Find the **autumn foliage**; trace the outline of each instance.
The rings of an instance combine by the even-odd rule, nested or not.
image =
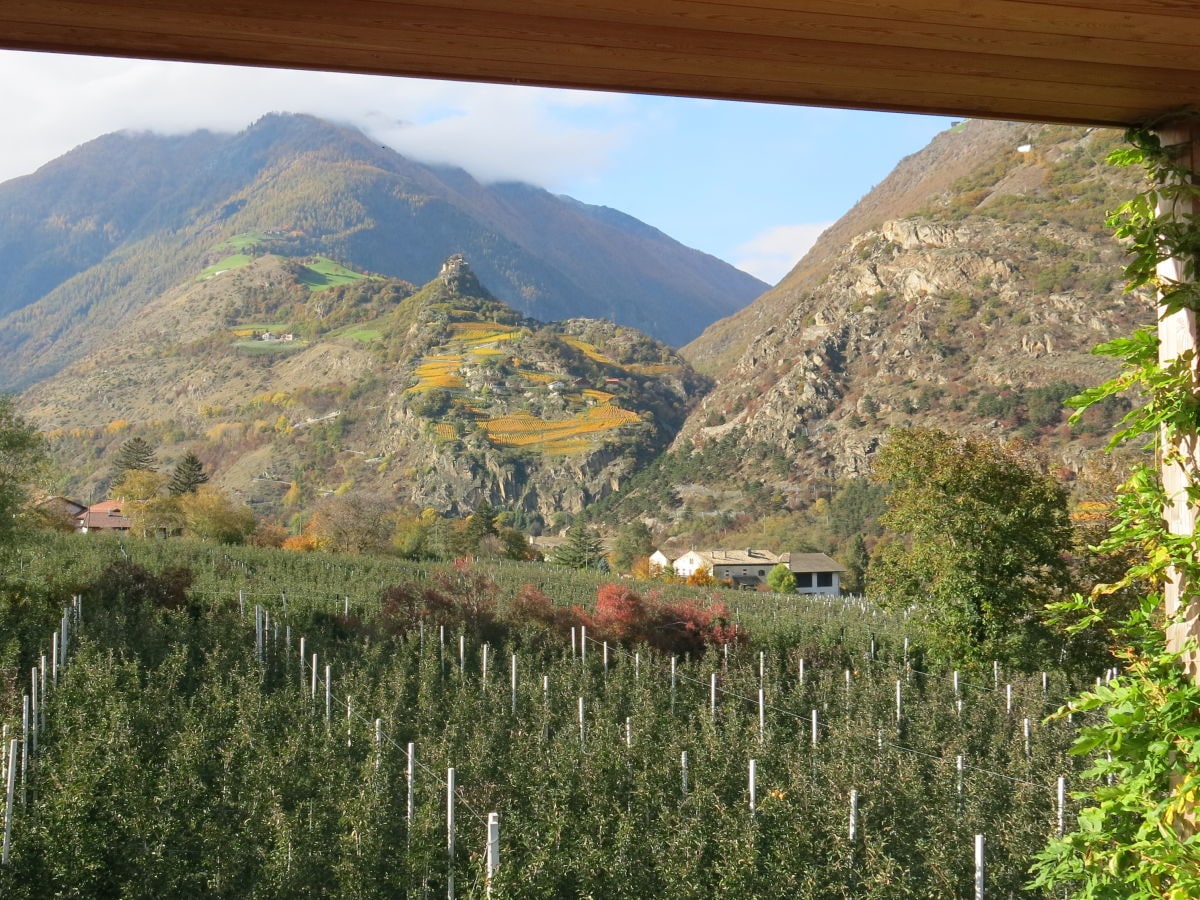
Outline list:
[[[642,595],[627,585],[610,583],[600,586],[593,611],[561,605],[532,585],[524,585],[512,599],[498,603],[499,588],[488,578],[474,569],[468,560],[460,560],[434,577],[432,585],[401,584],[384,590],[377,624],[382,632],[393,637],[407,634],[424,622],[430,626],[445,625],[501,639],[508,630],[532,627],[565,639],[572,628],[585,627],[590,639],[628,646],[644,644],[664,652],[692,655],[701,655],[708,646],[745,643],[747,633],[731,621],[729,609],[720,602],[703,603],[693,600],[665,601],[657,591]]]

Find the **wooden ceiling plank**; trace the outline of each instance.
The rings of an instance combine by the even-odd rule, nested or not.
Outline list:
[[[286,7],[297,17],[284,24],[263,14],[266,5],[220,4],[226,16],[208,14],[215,4],[180,6],[173,0],[146,5],[133,0],[118,4],[15,0],[0,0],[0,15],[16,10],[19,20],[0,26],[0,43],[34,49],[107,52],[115,54],[483,80],[530,81],[548,85],[836,105],[1116,124],[1200,95],[1194,72],[1082,62],[1074,65],[966,51],[924,52],[884,45],[861,48],[844,41],[804,41],[717,31],[673,28],[630,29],[610,22],[592,24],[581,43],[577,25],[560,17],[501,16],[463,18],[462,12],[428,5],[414,12],[413,4],[370,2],[335,6],[295,0]],[[1014,5],[1006,0],[979,0],[984,5]]]
[[[1029,25],[1031,17],[1016,15],[997,20],[959,16],[962,22],[949,26],[926,14],[897,19],[894,4],[859,3],[851,8],[888,10],[892,17],[858,17],[835,13],[849,4],[810,3],[779,18],[763,19],[764,40],[793,36],[847,43],[1030,57],[1044,55],[1051,59],[1087,62],[1118,59],[1126,63],[1162,67],[1167,59],[1177,68],[1200,68],[1200,55],[1193,49],[1200,44],[1200,19],[1192,30],[1167,29],[1168,22],[1141,21],[1150,39],[1141,43],[1114,23],[1093,23],[1087,36]],[[70,25],[84,20],[99,7],[126,22],[131,15],[145,27],[147,19],[179,26],[200,16],[221,23],[220,32],[234,30],[251,18],[270,19],[283,35],[308,23],[320,23],[327,28],[350,25],[384,29],[403,22],[496,23],[490,12],[504,21],[533,20],[558,21],[558,34],[607,35],[621,18],[587,20],[577,17],[590,8],[585,3],[563,8],[544,0],[522,4],[520,13],[513,13],[510,0],[473,0],[457,5],[383,2],[379,0],[353,0],[334,6],[323,0],[292,0],[284,6],[268,3],[252,5],[226,0],[210,0],[201,4],[167,0],[117,0],[103,4],[54,0],[0,0],[0,16],[7,9],[21,10],[34,21]],[[651,36],[657,32],[645,22],[675,22],[668,34],[688,21],[687,33],[705,25],[698,17],[664,16],[653,5],[640,19],[624,21],[626,29]],[[1044,9],[1048,4],[1000,0],[976,0],[985,8]],[[724,18],[717,33],[736,34],[734,19]],[[670,5],[690,9],[704,5],[692,0],[676,0]],[[638,10],[621,8],[621,16],[635,17]],[[722,7],[743,8],[735,4],[723,3]],[[1076,15],[1075,21],[1092,21]]]
[[[385,55],[413,51],[416,42],[447,41],[456,46],[468,40],[487,42],[499,58],[517,62],[526,54],[522,47],[542,45],[539,52],[565,47],[570,66],[582,63],[579,54],[609,56],[639,68],[660,68],[669,72],[703,75],[716,63],[765,75],[765,67],[821,64],[838,66],[848,58],[846,44],[813,40],[798,41],[768,37],[751,40],[726,33],[653,30],[647,34],[604,23],[597,26],[583,45],[561,20],[536,17],[499,17],[462,23],[453,10],[431,9],[427,20],[356,23],[329,20],[326,12],[319,18],[297,18],[285,34],[275,20],[250,12],[239,18],[237,33],[270,43],[277,41],[311,49],[338,50],[352,56],[371,49]],[[882,46],[855,56],[855,66],[863,70],[912,71],[933,77],[994,78],[1000,83],[1019,81],[1061,84],[1064,91],[1076,91],[1081,85],[1103,87],[1113,92],[1112,101],[1118,104],[1124,95],[1144,96],[1144,91],[1195,90],[1200,97],[1200,72],[1182,80],[1178,70],[1142,68],[1132,79],[1128,67],[1116,64],[1080,63],[1066,71],[1056,62],[1026,57],[1017,60],[964,50],[934,54],[914,53],[902,48]],[[156,4],[145,8],[133,3],[142,31],[157,25],[167,34],[181,32],[198,37],[228,40],[231,29],[227,20],[200,12],[176,14]],[[656,66],[635,63],[632,57],[640,54],[659,61]],[[294,3],[298,13],[315,5]],[[314,4],[327,11],[328,3]]]
[[[509,45],[504,55],[485,64],[473,55],[468,41],[451,36],[449,40],[436,40],[427,35],[412,35],[414,47],[400,56],[423,61],[414,70],[418,74],[427,67],[451,70],[460,78],[491,80],[497,71],[521,71],[543,83],[555,78],[557,67],[539,48],[517,43]],[[723,77],[724,83],[758,84],[753,96],[775,102],[795,101],[793,93],[767,86],[798,81],[815,87],[823,77],[833,78],[853,103],[870,103],[868,68],[824,56],[782,71],[772,60],[733,60]],[[645,82],[641,90],[666,90],[671,93],[683,93],[696,69],[704,66],[706,60],[656,59],[654,68],[645,68],[644,61],[616,47],[574,48],[575,66],[587,69],[586,86],[620,90],[638,90],[634,85]],[[960,80],[958,93],[948,92],[941,96],[998,97],[1006,102],[986,106],[1001,114],[1015,102],[1039,102],[1039,110],[1052,106],[1060,110],[1085,100],[1098,104],[1086,85],[1054,85],[1035,91],[1024,90],[1025,82],[985,75]],[[887,71],[890,95],[918,94],[927,80],[925,72]],[[380,60],[390,66],[391,47],[385,51],[362,47],[353,68],[360,71],[376,71]],[[1116,109],[1144,106],[1145,98],[1131,89],[1124,107],[1106,93],[1104,106]],[[826,102],[837,94],[827,91],[808,91],[809,102]],[[271,61],[285,61],[296,43],[279,44],[283,53]],[[889,108],[912,108],[913,102],[886,101]],[[236,38],[252,47],[261,44],[260,36]],[[186,43],[175,37],[181,55],[192,58]],[[242,62],[247,54],[233,54],[231,61]],[[733,90],[725,86],[719,92],[726,97]],[[1044,95],[1053,95],[1053,104],[1046,104]],[[981,104],[972,102],[977,113]],[[948,101],[947,106],[963,108]]]

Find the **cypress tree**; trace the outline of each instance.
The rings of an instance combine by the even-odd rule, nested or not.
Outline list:
[[[185,494],[194,493],[199,486],[209,481],[209,474],[204,471],[201,462],[195,454],[189,451],[176,465],[168,487],[171,496],[180,496]]]

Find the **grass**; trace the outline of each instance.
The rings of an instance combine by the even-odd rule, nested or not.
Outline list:
[[[253,258],[243,253],[238,253],[226,257],[203,270],[197,277],[196,281],[204,281],[212,278],[224,272],[242,267],[249,264]]]
[[[375,277],[354,271],[326,257],[318,256],[310,263],[301,267],[299,275],[300,282],[313,292],[318,292],[337,286]]]
[[[239,341],[234,344],[236,350],[252,355],[279,355],[299,350],[308,346],[308,342],[304,341],[279,342],[249,341]]]

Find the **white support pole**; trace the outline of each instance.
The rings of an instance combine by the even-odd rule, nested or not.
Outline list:
[[[374,725],[374,743],[376,756],[375,759],[375,766],[376,770],[380,769],[382,756],[382,718],[376,718]]]
[[[626,717],[625,722],[625,732],[627,749],[632,749],[632,730],[631,717]]]
[[[489,645],[485,642],[481,648],[481,685],[486,686],[488,675],[489,651]]]
[[[681,776],[682,796],[685,800],[688,796],[689,790],[689,768],[688,751],[681,751]]]
[[[407,747],[406,776],[407,804],[406,821],[410,830],[414,824],[415,814],[415,742],[408,742]]]
[[[586,626],[580,626],[580,658],[581,662],[586,662],[587,629]]]
[[[331,723],[332,705],[331,665],[327,664],[325,667],[325,715],[327,726]]]
[[[609,663],[609,646],[606,639],[603,643],[603,649],[602,653],[603,657],[603,671],[607,674]]]
[[[311,667],[311,687],[310,694],[311,700],[315,703],[317,694],[318,672],[318,655],[314,653],[312,656]]]
[[[244,618],[245,612],[245,603],[244,590],[239,589],[238,593],[239,611],[239,618]]]
[[[465,635],[460,634],[459,641],[459,653],[460,679],[465,677]]]
[[[803,686],[805,682],[805,660],[801,658],[798,665],[798,681],[799,685]]]
[[[856,843],[858,827],[858,793],[857,789],[851,789],[850,796],[849,837],[849,841],[852,847]]]
[[[1042,692],[1044,697],[1048,694],[1048,673],[1044,671],[1041,674],[1041,680]]]
[[[517,656],[515,653],[511,655],[511,712],[514,717],[517,712],[518,667],[517,664]]]
[[[985,840],[984,835],[978,833],[975,837],[975,887],[974,896],[975,900],[984,900],[985,894]]]
[[[956,700],[960,694],[960,688],[959,673],[956,669],[953,673],[953,694]]]
[[[1031,719],[1027,717],[1023,719],[1023,731],[1025,755],[1028,760],[1032,755],[1032,730]]]
[[[903,717],[902,696],[902,681],[898,679],[895,685],[895,710],[897,727],[901,726]]]
[[[760,651],[759,668],[759,673],[760,687],[765,683],[765,651]]]
[[[39,679],[38,666],[31,667],[30,682],[31,712],[30,723],[31,729],[29,733],[31,741],[31,755],[36,756],[38,748],[38,738],[40,714],[39,687]]]
[[[22,695],[22,728],[21,751],[21,805],[25,807],[27,800],[27,776],[29,765],[30,706],[30,699],[28,695]]]
[[[994,687],[998,690],[1000,682],[1000,673],[998,660],[993,660]]]
[[[811,745],[815,750],[818,740],[818,712],[815,708],[811,710]]]
[[[765,743],[765,691],[760,687],[758,691],[758,707],[759,729],[759,744]]]
[[[710,683],[710,711],[712,718],[716,718],[718,685],[718,676],[715,672],[711,674]]]
[[[635,665],[634,668],[635,682],[640,681],[640,650],[635,653],[634,661]]]
[[[577,642],[576,627],[573,625],[570,629],[571,647],[571,658],[574,659],[577,655]]]
[[[486,852],[486,868],[485,883],[487,896],[491,897],[493,877],[500,864],[500,828],[498,812],[490,812],[488,816],[487,826],[488,830]]]
[[[752,818],[756,816],[757,801],[757,786],[756,782],[757,770],[757,762],[754,758],[749,760],[749,804],[750,814]]]
[[[299,670],[301,690],[302,690],[305,682],[306,666],[306,639],[302,635],[299,640]]]
[[[959,754],[956,758],[956,792],[959,798],[963,797],[964,787],[964,756]]]
[[[455,900],[455,795],[456,791],[455,780],[455,769],[451,766],[447,772],[446,816],[447,836],[447,900]]]
[[[2,861],[4,865],[9,864],[10,854],[12,823],[15,813],[15,779],[17,760],[17,746],[18,742],[15,738],[10,740],[8,745],[6,783],[5,792],[5,812]]]
[[[1010,716],[1012,713],[1012,704],[1013,692],[1011,683],[1006,685],[1006,711]]]
[[[671,690],[670,694],[671,702],[671,711],[674,712],[676,694],[677,672],[677,661],[676,656],[672,655],[671,660]]]
[[[1066,795],[1066,778],[1060,776],[1057,780],[1057,833],[1060,838],[1065,834],[1065,817]]]
[[[51,668],[51,681],[53,686],[57,688],[59,657],[59,632],[55,631],[52,637]]]

